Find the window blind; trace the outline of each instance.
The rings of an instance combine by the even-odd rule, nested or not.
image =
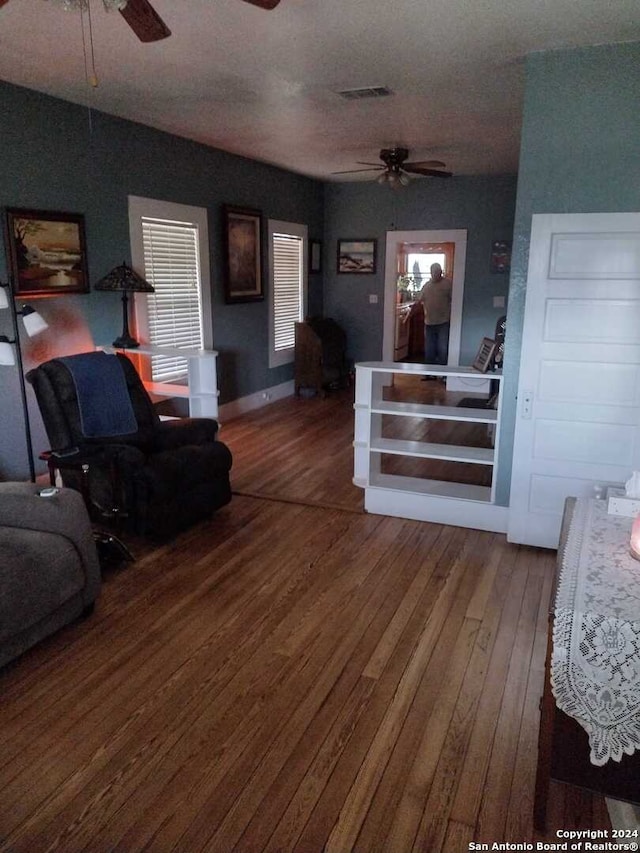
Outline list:
[[[155,289],[155,293],[147,295],[149,338],[152,345],[182,348],[203,348],[201,286],[199,262],[198,228],[191,223],[155,219],[143,217],[142,222],[145,276]],[[187,360],[179,357],[153,356],[151,362],[152,380],[158,382],[170,382],[184,379],[187,375]]]
[[[297,236],[275,233],[273,237],[273,273],[274,341],[274,350],[278,351],[293,348],[294,344],[295,322],[302,320],[303,290],[303,239]]]

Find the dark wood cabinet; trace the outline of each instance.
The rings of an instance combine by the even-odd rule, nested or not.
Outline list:
[[[319,394],[324,393],[326,389],[334,386],[339,387],[348,381],[349,371],[346,356],[346,334],[334,320],[327,318],[310,318],[295,325],[295,394],[299,395],[301,388],[312,388]]]

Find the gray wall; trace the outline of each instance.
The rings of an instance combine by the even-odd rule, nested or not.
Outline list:
[[[414,179],[408,187],[396,191],[374,182],[327,185],[325,198],[324,295],[325,314],[334,318],[347,330],[350,356],[356,361],[379,360],[382,356],[384,273],[386,231],[391,230],[425,230],[468,229],[462,332],[461,364],[472,363],[483,335],[493,336],[496,321],[506,310],[493,307],[492,296],[508,295],[508,275],[490,273],[491,244],[495,240],[510,239],[512,233],[517,179],[513,176],[494,177],[455,177],[451,179]],[[378,247],[377,271],[375,275],[336,275],[337,239],[376,238]],[[378,304],[369,304],[369,294],[378,294]]]
[[[0,114],[3,118],[0,140],[0,206],[58,210],[85,214],[90,276],[92,283],[130,256],[127,200],[129,194],[206,207],[209,213],[214,345],[220,352],[219,379],[222,403],[293,378],[291,366],[268,369],[268,302],[225,306],[222,273],[221,206],[226,203],[259,208],[265,217],[308,224],[310,238],[323,238],[323,184],[282,170],[225,153],[127,121],[122,120],[8,84],[0,83]],[[50,323],[50,331],[24,344],[27,367],[54,355],[79,351],[113,340],[121,327],[121,309],[117,295],[93,292],[87,295],[31,300]],[[0,480],[28,476],[16,369],[0,368]],[[309,290],[310,312],[318,314],[322,312],[322,278],[310,275]],[[34,444],[37,451],[48,446],[35,405],[33,409]],[[0,334],[11,335],[8,312],[0,312]],[[6,262],[3,245],[0,249],[0,278],[6,282]]]
[[[516,399],[526,287],[531,218],[536,213],[640,211],[640,42],[567,51],[539,53],[528,58],[511,276],[505,358],[504,400],[498,492],[498,503],[508,506],[516,410]]]

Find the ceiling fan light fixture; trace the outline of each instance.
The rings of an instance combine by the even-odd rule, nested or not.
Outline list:
[[[382,184],[387,183],[389,180],[389,173],[386,171],[382,171],[384,172],[381,172],[377,179],[376,178],[377,183]]]
[[[84,11],[88,10],[89,0],[53,0],[66,11],[76,11],[80,10]],[[128,0],[102,0],[105,10],[110,11],[115,10],[120,11],[126,7]]]

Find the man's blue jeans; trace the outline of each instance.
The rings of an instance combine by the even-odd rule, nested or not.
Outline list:
[[[448,360],[448,354],[450,323],[446,323],[429,325],[425,324],[425,362],[428,364],[447,364]]]

